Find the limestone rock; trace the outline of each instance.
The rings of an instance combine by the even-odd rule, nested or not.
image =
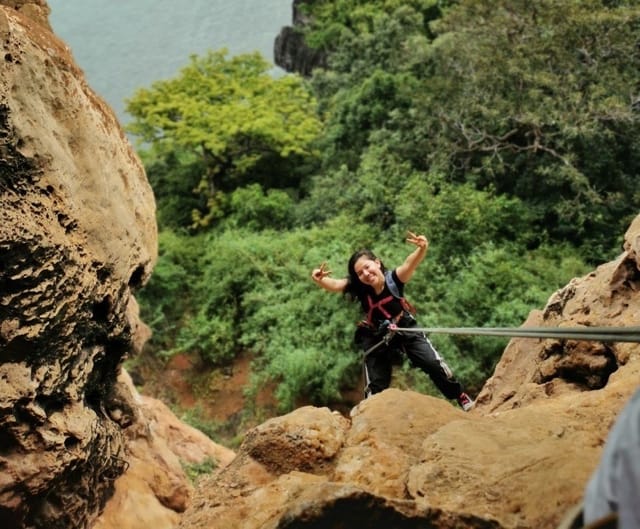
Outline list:
[[[295,72],[305,76],[310,76],[314,68],[319,67],[325,67],[327,58],[325,53],[321,50],[316,50],[311,48],[306,44],[301,30],[310,22],[299,7],[303,4],[309,3],[313,0],[293,0],[293,13],[292,26],[287,26],[283,27],[274,42],[274,63],[289,72]]]
[[[48,7],[44,1],[0,1],[0,36],[3,48],[0,82],[0,355],[0,469],[0,523],[3,527],[48,528],[88,527],[113,491],[114,480],[126,469],[126,440],[122,429],[135,420],[123,408],[116,381],[124,356],[135,350],[134,337],[143,328],[137,320],[132,294],[150,275],[157,253],[154,199],[142,166],[108,106],[91,91],[65,45],[51,33],[47,21]]]
[[[92,529],[138,529],[143,526],[155,529],[171,529],[177,526],[181,514],[188,507],[192,493],[192,487],[185,476],[183,465],[202,463],[209,460],[220,468],[230,463],[235,456],[233,452],[214,443],[201,432],[183,423],[160,401],[137,393],[127,373],[123,372],[119,379],[121,391],[131,396],[135,410],[135,423],[125,430],[127,439],[127,469],[115,482],[115,493]]]
[[[608,343],[565,340],[516,339],[509,343],[492,377],[485,385],[477,400],[477,406],[484,410],[501,410],[518,407],[537,399],[546,399],[566,393],[574,394],[605,387],[611,378],[617,379],[616,372],[638,355],[638,344],[619,342]],[[573,279],[569,284],[551,296],[545,308],[531,313],[524,326],[575,327],[614,327],[637,326],[640,319],[640,217],[638,215],[626,232],[623,253],[613,261],[602,265],[585,277]]]
[[[293,416],[276,417],[250,431],[245,438],[244,447],[249,456],[260,463],[272,473],[281,474],[296,470],[311,472],[322,467],[333,458],[342,445],[348,421],[336,412],[328,415],[322,410],[311,407],[300,408]]]
[[[13,9],[35,22],[44,26],[49,30],[51,30],[48,19],[50,13],[50,9],[46,1],[47,0],[2,0],[0,4]]]
[[[49,9],[45,1],[13,1],[0,2],[0,34],[4,49],[0,93],[0,526],[10,528],[136,528],[150,526],[159,529],[175,527],[181,512],[187,508],[192,490],[182,465],[210,460],[222,468],[236,454],[211,442],[204,434],[180,422],[161,402],[140,396],[121,367],[125,356],[139,352],[151,333],[140,319],[134,293],[149,277],[156,259],[157,241],[154,198],[141,164],[109,107],[91,91],[66,46],[51,33],[47,18]]]

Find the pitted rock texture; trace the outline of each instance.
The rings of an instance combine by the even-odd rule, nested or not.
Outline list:
[[[605,343],[593,341],[518,339],[509,343],[491,379],[487,381],[478,399],[478,407],[488,411],[503,410],[520,407],[534,400],[604,388],[617,371],[638,356],[638,344],[621,342]],[[616,260],[602,265],[585,277],[575,279],[551,296],[544,310],[532,312],[523,326],[542,327],[616,327],[637,326],[640,321],[640,215],[632,223],[625,235],[623,251]]]
[[[249,432],[234,461],[202,483],[178,526],[185,529],[359,528],[504,529],[555,529],[580,503],[586,483],[598,463],[604,441],[617,414],[640,383],[640,344],[630,343],[606,343],[516,338],[510,342],[494,373],[479,395],[474,409],[468,413],[439,398],[389,388],[354,407],[348,420],[327,409],[305,407],[269,421]],[[545,308],[532,313],[525,325],[542,326],[636,326],[640,320],[639,215],[626,233],[623,253],[618,258],[553,294]]]
[[[155,203],[142,166],[110,110],[89,88],[65,45],[51,33],[47,20],[48,8],[45,2],[0,1],[0,37],[2,44],[0,91],[0,526],[15,528],[88,528],[112,493],[114,481],[127,467],[124,428],[133,422],[132,409],[115,384],[124,356],[135,351],[134,337],[141,325],[135,320],[132,293],[148,279],[156,258]]]

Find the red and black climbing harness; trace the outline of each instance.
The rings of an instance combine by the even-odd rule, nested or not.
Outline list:
[[[367,315],[362,325],[372,328],[374,327],[373,320],[374,311],[378,310],[387,320],[397,322],[400,317],[404,314],[415,316],[416,310],[401,293],[394,279],[391,271],[386,271],[384,275],[385,279],[385,284],[392,294],[374,302],[372,296],[367,295]],[[394,317],[390,314],[385,306],[395,299],[398,300],[404,312]]]

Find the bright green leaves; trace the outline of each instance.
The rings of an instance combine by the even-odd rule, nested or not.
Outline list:
[[[278,163],[273,160],[314,156],[313,143],[319,133],[321,124],[315,112],[315,102],[300,77],[289,74],[275,79],[270,73],[271,66],[257,53],[228,58],[226,50],[191,57],[189,64],[175,78],[157,82],[147,89],[141,89],[129,100],[127,109],[134,119],[128,130],[162,156],[177,151],[191,153],[200,158],[204,170],[197,190],[209,199],[208,209],[196,218],[205,223],[224,214],[220,209],[221,199],[220,192],[227,192],[246,182],[259,181],[263,174],[255,174],[263,161]]]

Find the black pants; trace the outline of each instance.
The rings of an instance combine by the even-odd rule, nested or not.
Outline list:
[[[364,361],[365,385],[365,398],[382,391],[390,386],[394,361],[402,353],[406,354],[413,366],[420,369],[429,376],[435,385],[444,396],[449,399],[456,399],[463,391],[462,386],[455,378],[449,367],[433,346],[424,333],[418,332],[406,332],[398,331],[387,344],[384,344],[365,356]],[[361,346],[366,351],[378,343],[383,338],[375,335],[370,335],[360,341]]]

